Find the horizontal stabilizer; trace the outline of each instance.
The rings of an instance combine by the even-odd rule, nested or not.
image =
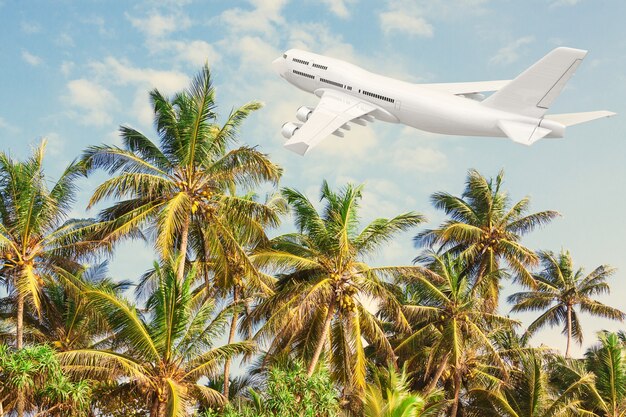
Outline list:
[[[512,140],[517,143],[529,146],[533,144],[533,143],[551,133],[550,129],[543,128],[539,126],[526,123],[514,122],[510,121],[500,120],[498,123],[498,127]]]
[[[555,121],[565,126],[570,126],[594,120],[601,118],[610,117],[616,114],[616,113],[609,111],[593,111],[589,112],[574,113],[564,114],[555,114],[547,115],[543,118]]]

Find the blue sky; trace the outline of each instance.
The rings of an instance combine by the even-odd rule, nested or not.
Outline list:
[[[168,94],[184,88],[205,61],[212,67],[221,114],[252,99],[264,101],[265,107],[247,120],[241,136],[243,143],[257,144],[285,169],[282,185],[296,187],[316,198],[323,177],[335,185],[365,182],[363,221],[413,210],[426,214],[434,226],[442,217],[429,206],[430,193],[441,190],[459,194],[469,167],[493,177],[502,167],[513,199],[531,195],[534,210],[555,209],[564,215],[544,229],[529,236],[524,242],[535,249],[570,249],[577,263],[590,269],[606,262],[620,269],[612,281],[613,294],[603,300],[626,311],[626,262],[624,237],[626,233],[626,134],[624,99],[626,95],[626,31],[623,27],[626,3],[620,0],[408,0],[386,1],[342,0],[259,0],[232,2],[177,0],[155,2],[57,1],[24,2],[0,0],[0,98],[0,149],[23,158],[42,137],[48,138],[48,172],[53,176],[89,144],[119,144],[118,125],[128,124],[154,137],[147,91],[155,87]],[[608,109],[623,115],[568,129],[565,140],[543,140],[528,149],[504,139],[437,136],[397,125],[378,123],[353,130],[343,139],[330,139],[303,158],[282,149],[280,126],[293,118],[299,105],[315,106],[317,99],[290,86],[271,71],[270,62],[288,48],[300,48],[344,59],[370,70],[414,82],[449,82],[512,78],[557,45],[588,49],[589,55],[549,112],[553,113]],[[128,244],[119,250],[111,271],[117,278],[134,278],[151,264],[151,250],[140,244]],[[386,248],[374,262],[406,264],[416,255],[408,232]],[[587,345],[593,341],[596,330],[621,328],[619,324],[588,318],[583,321]],[[84,204],[102,176],[85,179],[74,216],[86,216]],[[533,341],[564,348],[564,340],[557,330],[541,332]],[[506,282],[505,295],[515,290]],[[519,316],[528,323],[531,315]]]

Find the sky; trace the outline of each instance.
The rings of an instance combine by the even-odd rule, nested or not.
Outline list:
[[[527,236],[522,242],[533,249],[570,250],[576,264],[590,270],[604,263],[619,268],[611,280],[612,294],[600,300],[626,311],[626,215],[626,113],[623,106],[626,93],[626,30],[623,25],[626,3],[621,0],[340,0],[158,1],[51,0],[27,1],[0,0],[0,150],[23,159],[42,138],[47,138],[46,170],[53,178],[88,145],[119,144],[118,126],[129,125],[155,139],[148,93],[153,87],[168,95],[185,88],[204,63],[209,63],[216,88],[219,112],[224,118],[233,107],[259,99],[265,106],[246,120],[240,136],[242,144],[255,145],[286,169],[280,186],[296,187],[317,200],[322,179],[337,187],[351,183],[365,183],[361,214],[363,222],[408,211],[424,213],[434,228],[443,218],[428,202],[435,190],[461,194],[468,169],[475,168],[490,178],[505,169],[505,186],[514,201],[530,195],[533,211],[555,209],[563,215],[546,227]],[[619,115],[568,129],[565,139],[547,139],[527,148],[502,138],[472,138],[436,135],[397,125],[377,122],[366,127],[355,126],[343,139],[330,138],[303,158],[284,149],[280,128],[285,121],[293,121],[300,105],[316,106],[317,98],[291,86],[273,72],[270,62],[287,49],[299,48],[349,61],[373,72],[412,82],[452,82],[511,79],[558,45],[589,50],[589,54],[548,113],[562,113],[608,109]],[[118,279],[135,279],[151,265],[154,255],[142,242],[120,246],[112,263],[111,275]],[[371,261],[378,264],[409,264],[417,253],[410,239],[419,229],[400,236]],[[597,330],[625,328],[623,324],[586,317],[582,321],[586,342],[572,351],[578,355],[594,341]],[[86,202],[103,174],[81,180],[81,189],[72,217],[96,216],[97,210],[85,211]],[[532,343],[544,343],[564,350],[565,340],[558,329],[539,332]],[[505,281],[503,295],[519,290]],[[514,315],[528,325],[534,314]],[[288,219],[280,231],[292,230]],[[503,303],[500,311],[507,314],[510,307]]]

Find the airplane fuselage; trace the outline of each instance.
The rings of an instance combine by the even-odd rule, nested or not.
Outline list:
[[[452,135],[475,136],[506,137],[497,123],[503,120],[545,126],[553,131],[546,137],[562,137],[565,128],[561,125],[549,120],[512,113],[482,105],[480,101],[431,88],[372,73],[347,62],[301,50],[293,49],[283,54],[282,63],[279,59],[273,62],[282,77],[290,83],[304,91],[321,96],[325,90],[336,90],[375,105],[378,109],[370,114],[378,120],[393,123],[401,123],[424,131]]]

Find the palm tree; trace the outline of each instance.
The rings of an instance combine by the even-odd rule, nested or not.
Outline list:
[[[491,339],[494,335],[515,325],[515,321],[492,312],[485,307],[485,300],[475,295],[465,262],[459,258],[454,258],[449,254],[441,256],[434,253],[429,253],[420,258],[429,268],[419,266],[419,273],[408,277],[406,300],[403,309],[413,328],[411,334],[400,342],[395,349],[402,361],[408,361],[411,367],[419,368],[420,372],[415,372],[429,378],[423,391],[426,396],[435,389],[440,381],[452,389],[450,416],[457,416],[464,379],[489,378],[507,375],[507,367]]]
[[[204,260],[203,264],[207,270],[206,275],[212,275],[212,285],[210,289],[215,295],[230,302],[233,307],[233,314],[228,335],[227,343],[233,343],[238,332],[249,338],[251,330],[238,328],[238,323],[241,317],[241,313],[250,310],[250,301],[256,296],[267,297],[273,293],[272,288],[275,282],[274,278],[257,270],[255,266],[251,272],[245,265],[250,259],[240,260],[241,253],[226,253],[226,259],[221,261],[204,252],[204,247],[198,249],[199,258]],[[258,231],[256,238],[251,238],[248,225],[231,224],[231,234],[243,250],[247,258],[258,248],[268,243],[265,231],[270,224],[257,222],[252,229]],[[284,198],[279,195],[271,195],[264,204],[275,213],[284,214],[288,210]],[[227,359],[224,365],[224,374],[222,391],[225,398],[229,399],[231,359]],[[242,197],[248,199],[254,199],[253,194]],[[223,268],[213,268],[217,264],[223,264]]]
[[[581,415],[591,414],[586,410],[583,398],[586,391],[593,383],[594,378],[593,373],[582,370],[579,363],[560,359],[536,350],[517,351],[516,368],[511,373],[510,379],[505,383],[493,383],[484,387],[476,388],[470,393],[473,401],[473,408],[480,411],[480,415],[487,417],[553,417]]]
[[[255,336],[257,340],[272,340],[268,351],[273,355],[293,351],[308,361],[308,374],[312,375],[326,346],[333,377],[342,386],[344,399],[353,396],[353,404],[360,404],[365,389],[366,361],[362,338],[375,347],[378,354],[389,361],[394,357],[393,350],[387,339],[387,327],[373,312],[378,309],[387,316],[392,325],[407,332],[408,326],[396,297],[399,290],[385,278],[399,276],[413,267],[371,267],[363,261],[378,250],[397,233],[416,226],[425,220],[421,215],[412,212],[403,214],[391,219],[376,219],[359,232],[358,212],[362,186],[349,185],[336,192],[332,191],[324,180],[320,196],[325,205],[319,212],[307,197],[293,189],[283,189],[283,194],[291,206],[298,232],[280,236],[272,240],[270,248],[253,255],[254,261],[262,268],[267,267],[280,274],[275,290],[275,294],[260,302],[250,317],[251,322],[265,322]]]
[[[74,162],[70,163],[56,182],[50,188],[43,169],[43,158],[46,144],[44,140],[29,159],[23,162],[15,160],[5,153],[0,154],[0,275],[14,292],[16,311],[15,329],[16,333],[15,344],[18,349],[23,348],[24,318],[25,305],[28,301],[38,313],[41,308],[41,289],[46,280],[52,280],[53,275],[60,270],[78,270],[77,255],[93,247],[92,242],[83,240],[90,221],[67,220],[76,192],[75,180],[85,172],[81,164]]]
[[[163,259],[168,260],[174,248],[185,259],[190,245],[197,247],[203,246],[217,259],[226,259],[222,254],[235,254],[246,260],[244,251],[231,234],[228,225],[234,224],[254,226],[255,222],[277,224],[278,216],[264,204],[236,196],[233,191],[237,185],[247,189],[266,181],[278,182],[282,170],[255,148],[244,146],[228,150],[236,140],[240,125],[251,112],[260,108],[259,102],[250,102],[232,111],[223,125],[217,123],[215,96],[209,69],[206,65],[187,89],[168,99],[155,89],[150,93],[155,115],[155,124],[160,141],[158,145],[136,130],[126,126],[120,128],[124,148],[112,146],[92,146],[85,151],[83,158],[90,170],[101,168],[113,176],[97,187],[89,203],[89,208],[108,197],[123,199],[101,212],[104,239],[109,243],[126,236],[132,236],[142,229],[148,228],[156,237],[156,246]],[[177,277],[182,281],[186,262],[180,262]],[[243,262],[247,272],[252,272],[252,266],[247,262]],[[222,263],[216,267],[226,268]]]
[[[426,401],[419,394],[413,393],[409,390],[408,375],[407,376],[406,365],[399,373],[391,364],[387,369],[374,371],[374,381],[368,385],[365,398],[364,413],[364,417],[420,417],[426,406]]]
[[[224,400],[220,393],[200,383],[200,378],[217,376],[225,359],[239,354],[252,353],[253,343],[245,341],[214,347],[215,339],[223,333],[233,312],[227,309],[217,313],[215,302],[202,292],[194,291],[195,271],[193,267],[180,282],[176,277],[177,266],[173,264],[164,269],[156,265],[158,284],[146,303],[146,309],[151,314],[145,315],[128,302],[105,289],[93,289],[85,292],[91,307],[105,314],[121,347],[121,351],[89,349],[79,349],[60,353],[59,358],[66,369],[75,371],[82,376],[115,381],[122,377],[129,379],[129,384],[139,385],[146,394],[150,407],[150,417],[171,417],[185,415],[185,409],[199,400],[212,404],[221,404]]]
[[[38,343],[44,343],[52,346],[58,351],[63,351],[81,348],[94,347],[102,348],[113,341],[111,337],[111,330],[101,313],[93,309],[87,308],[87,301],[81,292],[90,289],[105,289],[119,295],[131,286],[129,281],[115,282],[106,276],[108,265],[106,261],[84,269],[76,273],[58,271],[56,275],[58,282],[49,282],[43,287],[40,295],[41,307],[40,313],[25,311],[24,321],[26,325],[26,339]],[[13,303],[6,299],[0,301],[0,318],[12,314]]]
[[[494,311],[498,303],[499,283],[505,263],[515,274],[516,279],[528,286],[533,286],[532,277],[527,268],[537,264],[537,258],[533,251],[520,243],[522,236],[547,223],[559,214],[553,210],[527,214],[531,200],[527,196],[512,205],[508,193],[501,189],[504,175],[501,170],[495,179],[487,179],[475,170],[469,170],[464,191],[460,198],[444,191],[435,193],[430,198],[436,208],[444,211],[450,218],[435,229],[427,229],[417,235],[414,240],[417,247],[425,247],[461,256],[473,270],[476,286],[490,301],[490,308]],[[484,283],[485,277],[490,277]]]
[[[582,330],[575,307],[579,307],[581,312],[590,314],[599,317],[622,321],[626,316],[619,310],[608,306],[592,298],[594,296],[609,293],[610,289],[606,281],[616,271],[608,265],[600,266],[586,276],[582,268],[575,270],[571,256],[568,251],[561,251],[558,256],[550,251],[543,251],[538,253],[542,268],[541,272],[533,275],[537,285],[536,289],[525,292],[518,292],[508,297],[508,302],[513,303],[512,312],[544,311],[528,328],[528,332],[532,334],[547,325],[564,325],[563,332],[567,337],[567,344],[565,356],[569,358],[571,340],[573,338],[582,345],[583,335]]]
[[[589,349],[585,354],[587,370],[595,374],[595,382],[589,391],[589,402],[594,412],[598,415],[609,417],[622,417],[626,415],[626,346],[620,335],[603,331],[599,336],[599,344]]]

